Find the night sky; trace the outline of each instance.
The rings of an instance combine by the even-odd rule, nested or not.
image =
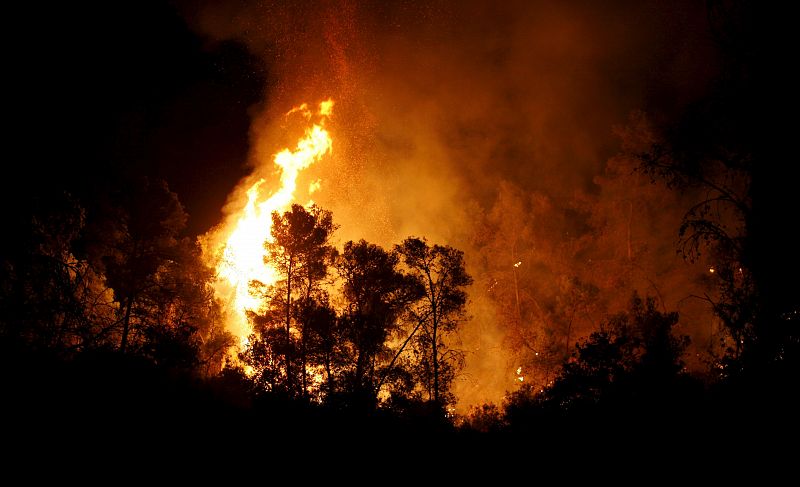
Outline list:
[[[13,191],[47,182],[83,193],[115,179],[143,175],[165,178],[192,215],[188,231],[197,235],[217,222],[228,192],[247,171],[244,166],[248,149],[249,112],[260,99],[268,71],[241,46],[232,42],[211,42],[192,31],[168,2],[122,1],[75,5],[51,4],[44,13],[32,7],[17,13],[15,22],[25,26],[24,50],[13,53],[20,65],[13,74],[15,119],[11,144],[19,144],[15,165],[19,176],[5,179]]]

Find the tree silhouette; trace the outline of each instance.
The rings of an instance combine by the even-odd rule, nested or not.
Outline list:
[[[163,276],[164,267],[177,259],[179,251],[179,234],[188,218],[175,193],[171,192],[163,181],[157,182],[143,179],[112,195],[115,199],[106,222],[112,231],[106,232],[101,257],[108,284],[113,289],[116,301],[120,303],[119,320],[121,325],[119,349],[123,354],[127,351],[132,331],[137,334],[144,331],[151,310],[148,301],[157,300],[156,295],[160,290],[160,281]]]
[[[152,181],[145,178],[123,188],[110,191],[88,225],[82,246],[89,264],[101,274],[114,297],[116,320],[95,336],[99,345],[116,337],[120,352],[139,354],[167,368],[195,369],[202,361],[209,369],[218,370],[224,345],[230,344],[230,335],[219,330],[219,305],[215,302],[210,282],[214,273],[205,263],[198,243],[193,239],[181,236],[187,216],[175,193],[171,192],[164,181]]]
[[[80,244],[86,229],[86,210],[76,198],[65,192],[56,192],[36,198],[29,211],[21,210],[17,216],[17,221],[8,222],[10,238],[4,239],[2,256],[0,260],[3,276],[0,292],[0,340],[12,348],[49,349],[72,353],[92,347],[113,324],[113,300],[103,281],[103,276],[88,262]]]
[[[748,156],[731,153],[726,157],[718,152],[725,149],[703,147],[704,143],[695,140],[696,134],[681,134],[674,143],[654,135],[650,136],[650,144],[635,155],[640,161],[639,169],[650,176],[653,181],[664,181],[667,186],[684,192],[691,191],[696,197],[689,205],[677,230],[679,237],[679,251],[686,260],[694,261],[707,252],[706,260],[714,271],[720,292],[721,301],[712,301],[715,312],[723,320],[732,336],[738,356],[742,345],[756,340],[756,305],[758,291],[750,267],[749,242],[752,238],[753,215],[748,162],[739,158]],[[640,131],[651,132],[652,128],[645,125]],[[694,128],[680,128],[692,132]]]
[[[800,354],[800,336],[794,323],[800,307],[796,286],[787,285],[800,271],[800,261],[795,257],[800,243],[796,232],[788,231],[785,214],[797,212],[796,179],[785,162],[787,155],[793,153],[791,127],[780,123],[770,123],[771,107],[783,106],[792,89],[769,67],[773,55],[781,51],[776,34],[783,31],[764,22],[772,22],[781,14],[779,10],[761,7],[757,2],[727,2],[714,0],[708,3],[709,27],[719,55],[720,69],[712,90],[690,107],[678,121],[657,130],[657,135],[650,146],[636,152],[642,170],[658,181],[678,190],[696,189],[700,196],[687,209],[680,230],[682,249],[688,258],[693,258],[702,252],[713,259],[720,298],[709,301],[730,332],[732,342],[725,360],[723,373],[730,377],[760,370],[759,374],[771,374],[782,367],[791,375],[797,371]]]
[[[304,324],[303,329],[304,351],[309,357],[312,364],[322,367],[325,373],[325,393],[328,401],[331,402],[337,391],[336,380],[345,366],[347,357],[342,323],[329,301],[326,293],[316,297],[302,300],[299,306],[299,321]]]
[[[599,404],[603,406],[628,402],[634,397],[657,398],[667,397],[674,391],[683,371],[682,355],[688,343],[688,337],[676,337],[671,333],[678,320],[678,314],[658,311],[654,298],[643,299],[634,294],[628,311],[613,316],[603,323],[600,331],[592,333],[585,341],[579,344],[571,360],[565,363],[559,375],[551,385],[542,391],[539,400],[543,407],[553,409],[584,412]]]
[[[290,395],[299,395],[305,397],[308,393],[308,371],[312,333],[313,319],[319,316],[318,311],[327,307],[327,295],[322,286],[336,252],[329,242],[335,228],[331,213],[314,206],[307,210],[299,205],[292,205],[292,209],[282,214],[273,212],[272,239],[264,243],[267,253],[265,261],[275,266],[280,279],[273,288],[265,290],[270,301],[261,315],[250,313],[260,336],[255,338],[253,353],[258,355],[251,356],[262,368],[267,364],[273,370],[275,363],[271,353],[282,355],[286,390]],[[279,376],[276,371],[271,370],[269,382],[277,385]],[[296,378],[295,364],[299,370],[299,385]]]
[[[150,323],[144,330],[143,353],[158,364],[173,368],[193,369],[203,362],[207,365],[220,359],[220,342],[230,344],[232,336],[218,331],[219,310],[210,285],[212,271],[203,261],[200,249],[196,242],[185,238],[178,241],[172,250],[170,258],[162,262],[154,279],[154,287],[142,296],[143,307],[147,306]]]
[[[452,401],[448,393],[450,385],[462,358],[458,351],[447,346],[444,340],[446,336],[454,332],[465,318],[465,306],[468,298],[464,288],[474,282],[464,268],[463,252],[449,246],[429,245],[426,240],[412,237],[405,240],[395,248],[402,257],[410,275],[417,279],[423,286],[425,294],[412,311],[414,317],[420,325],[414,344],[418,355],[416,373],[418,380],[422,383],[435,407],[441,407]]]
[[[399,269],[399,254],[395,251],[388,251],[362,240],[358,242],[349,241],[345,243],[343,251],[337,260],[336,267],[343,282],[342,291],[345,301],[342,317],[343,335],[352,345],[355,363],[349,379],[351,394],[374,402],[378,391],[379,377],[388,372],[385,368],[391,353],[386,342],[392,335],[400,331],[400,320],[410,304],[419,299],[423,294],[422,286],[418,280],[402,273]]]

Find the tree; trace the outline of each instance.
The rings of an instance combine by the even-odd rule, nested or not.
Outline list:
[[[277,284],[269,292],[269,307],[261,317],[253,316],[258,322],[262,341],[271,338],[263,347],[276,351],[283,356],[286,391],[291,395],[296,393],[295,375],[293,361],[299,361],[300,379],[300,394],[305,397],[308,391],[307,369],[310,349],[312,319],[318,316],[314,311],[328,300],[322,285],[336,251],[328,242],[336,228],[333,222],[331,213],[314,206],[307,210],[296,204],[282,215],[276,212],[272,214],[271,239],[264,243],[267,253],[264,260],[275,267],[279,277]]]
[[[521,373],[512,374],[515,369],[524,370],[524,384],[534,383],[543,386],[552,380],[561,364],[571,353],[575,337],[585,336],[596,327],[595,317],[600,304],[600,295],[596,281],[587,272],[587,253],[591,251],[594,236],[586,222],[586,211],[575,211],[573,201],[565,207],[558,205],[544,194],[527,192],[511,183],[501,182],[494,205],[479,218],[475,238],[477,259],[483,267],[481,274],[485,280],[481,286],[496,310],[497,325],[504,334],[503,346],[514,356],[503,376],[517,378]]]
[[[28,219],[27,228],[19,233],[21,246],[8,253],[2,263],[9,278],[0,292],[0,330],[4,338],[24,332],[13,339],[26,341],[30,349],[46,348],[68,356],[87,350],[114,347],[125,353],[134,352],[162,366],[193,371],[200,358],[200,342],[215,325],[213,294],[209,284],[213,272],[203,262],[197,242],[179,236],[186,216],[175,194],[169,191],[165,183],[143,179],[123,188],[113,188],[100,203],[86,206],[65,192],[38,196]]]
[[[707,5],[711,34],[720,55],[720,69],[711,91],[691,106],[676,123],[660,128],[649,146],[633,153],[640,160],[640,169],[656,180],[678,191],[695,190],[699,197],[686,211],[679,232],[683,252],[690,260],[701,253],[713,257],[720,299],[711,302],[714,310],[726,325],[734,342],[724,362],[728,376],[761,369],[760,375],[774,374],[776,366],[791,375],[800,367],[800,335],[794,322],[800,309],[800,302],[795,287],[787,284],[800,270],[800,261],[795,257],[800,241],[787,223],[786,215],[796,213],[796,179],[785,158],[794,152],[792,127],[774,117],[774,107],[784,106],[792,88],[771,66],[782,66],[773,62],[784,31],[771,23],[781,12],[771,7],[762,7],[756,2],[726,2],[714,0]]]
[[[402,256],[409,274],[418,280],[424,288],[424,295],[412,312],[415,319],[420,325],[420,331],[415,338],[415,347],[418,355],[417,368],[417,377],[424,384],[430,399],[436,407],[442,407],[449,401],[448,391],[455,374],[455,370],[463,359],[457,350],[449,348],[444,341],[446,336],[454,332],[465,318],[465,307],[467,300],[467,295],[464,289],[474,281],[465,270],[463,252],[449,246],[429,245],[426,240],[412,237],[405,240],[394,249]]]
[[[193,372],[202,360],[208,363],[219,360],[218,345],[230,340],[225,334],[218,331],[218,306],[215,302],[210,284],[214,272],[204,263],[198,242],[182,235],[187,216],[176,194],[170,191],[165,182],[144,178],[133,182],[124,188],[112,188],[95,207],[95,212],[88,218],[87,229],[81,243],[82,253],[89,264],[99,274],[105,276],[105,283],[112,290],[116,317],[112,325],[104,327],[95,334],[97,344],[109,344],[114,340],[121,353],[134,353],[145,357],[161,366]]]
[[[165,266],[175,262],[178,257],[180,240],[179,235],[185,225],[187,216],[175,193],[171,192],[164,181],[151,181],[145,178],[113,194],[106,208],[108,213],[95,224],[93,239],[95,262],[104,269],[108,285],[113,288],[115,300],[119,303],[118,315],[121,326],[119,348],[122,353],[127,352],[132,331],[138,338],[148,320],[148,310],[145,302],[154,297],[148,293],[157,293]]]
[[[89,263],[79,250],[81,238],[86,229],[86,210],[78,200],[68,193],[55,191],[35,196],[31,208],[17,212],[8,223],[7,232],[15,238],[4,239],[0,262],[3,278],[0,288],[0,339],[4,344],[15,348],[20,346],[32,349],[47,349],[70,353],[93,346],[113,322],[113,302],[102,277]]]
[[[681,357],[688,343],[688,336],[674,337],[672,331],[678,320],[678,313],[658,311],[654,298],[643,299],[634,294],[628,311],[613,316],[603,323],[600,331],[592,333],[583,343],[579,344],[571,360],[564,364],[560,373],[552,385],[545,389],[540,396],[542,405],[563,410],[582,410],[600,403],[628,401],[637,396],[647,398],[665,398],[675,389],[676,381],[682,376],[684,366]]]
[[[299,307],[300,322],[304,324],[303,331],[304,349],[308,355],[311,363],[322,368],[325,373],[325,395],[330,402],[336,393],[336,378],[345,365],[347,356],[342,323],[329,301],[327,295],[323,294],[318,298],[313,298],[302,301]]]
[[[753,216],[748,155],[731,152],[724,155],[725,149],[720,147],[705,147],[705,142],[697,141],[693,125],[676,129],[681,135],[672,135],[678,139],[671,142],[653,133],[654,129],[642,120],[634,120],[641,126],[638,130],[649,134],[648,143],[626,148],[638,159],[640,171],[650,176],[652,182],[663,181],[667,187],[695,196],[684,213],[678,228],[679,252],[687,261],[695,261],[705,254],[705,258],[714,272],[720,293],[719,301],[711,300],[714,310],[726,325],[733,339],[738,356],[742,345],[756,341],[758,289],[751,268],[751,248]]]
[[[219,321],[219,305],[215,300],[210,284],[214,273],[203,261],[201,251],[196,241],[184,238],[177,241],[169,258],[162,262],[153,280],[154,286],[142,295],[139,308],[147,311],[142,352],[159,365],[192,370],[202,363],[219,370],[211,364],[220,362],[223,346],[231,344],[232,337],[218,329]]]
[[[357,396],[365,395],[373,402],[378,392],[379,376],[387,373],[386,364],[391,355],[387,342],[391,335],[400,331],[400,320],[410,304],[418,300],[423,294],[422,285],[418,280],[401,272],[398,267],[400,259],[398,251],[388,251],[362,240],[358,242],[346,242],[344,248],[336,263],[338,273],[343,282],[342,292],[345,304],[341,321],[343,335],[352,346],[354,355],[354,366],[349,379],[351,392]]]
[[[607,161],[604,172],[593,179],[599,191],[596,195],[588,196],[585,203],[590,212],[594,238],[589,252],[585,254],[591,279],[599,287],[601,300],[610,314],[627,309],[632,289],[654,296],[662,310],[675,309],[680,311],[683,329],[690,335],[695,353],[687,354],[690,368],[697,370],[704,368],[709,358],[718,355],[723,337],[727,335],[725,328],[707,305],[706,298],[717,299],[718,262],[710,255],[703,255],[689,263],[676,249],[676,230],[680,227],[686,208],[703,195],[690,187],[680,192],[655,184],[639,168],[640,161],[629,154],[648,148],[656,136],[642,113],[634,113],[630,118],[628,127],[615,129],[622,145],[622,152]]]

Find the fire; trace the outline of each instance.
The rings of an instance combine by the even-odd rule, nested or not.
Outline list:
[[[306,130],[304,135],[297,143],[294,149],[285,148],[273,156],[273,163],[280,172],[280,187],[269,194],[265,191],[263,178],[254,183],[246,192],[247,200],[242,209],[225,227],[214,230],[214,241],[219,242],[213,250],[216,260],[217,281],[214,292],[226,305],[228,330],[238,338],[241,345],[245,345],[252,330],[246,316],[246,311],[260,308],[262,298],[251,289],[251,281],[257,281],[269,285],[277,281],[276,269],[264,260],[266,252],[263,243],[271,238],[272,213],[287,211],[294,201],[298,175],[332,150],[332,138],[324,126],[326,120],[331,116],[334,102],[330,99],[320,103],[318,111],[314,114],[305,103],[291,110],[285,116],[300,113],[310,121],[316,115],[319,121]],[[319,180],[312,183],[313,190],[317,190],[321,184]]]

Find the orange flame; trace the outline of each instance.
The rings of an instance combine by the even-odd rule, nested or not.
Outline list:
[[[280,188],[265,197],[262,187],[265,182],[263,178],[254,183],[246,192],[247,201],[242,209],[225,227],[214,229],[214,241],[219,242],[213,252],[217,259],[216,268],[218,278],[215,287],[216,296],[226,305],[228,331],[238,338],[241,346],[245,345],[252,330],[246,316],[246,311],[259,309],[263,299],[251,289],[250,283],[255,280],[267,285],[274,284],[278,277],[274,267],[265,261],[265,241],[271,240],[272,212],[287,211],[293,202],[299,174],[331,151],[333,143],[329,133],[323,126],[332,113],[333,101],[329,99],[321,103],[317,114],[321,120],[307,129],[292,151],[288,147],[274,155],[273,162],[280,170]],[[310,120],[313,114],[305,103],[287,112],[287,116],[298,112]],[[319,188],[320,181],[314,181],[313,185],[315,190]]]

